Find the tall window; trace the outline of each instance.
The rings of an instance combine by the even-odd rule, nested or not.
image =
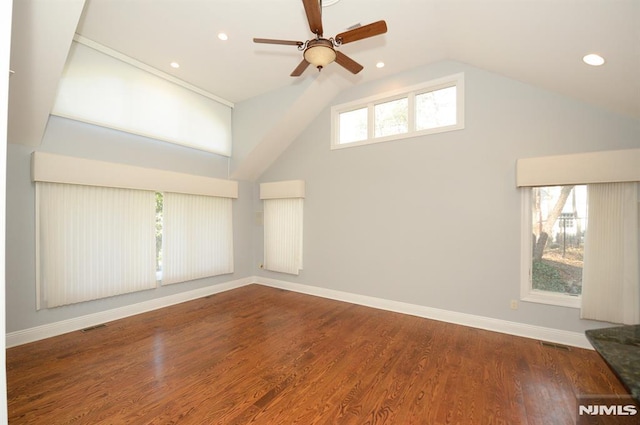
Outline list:
[[[582,291],[582,275],[585,233],[587,229],[587,188],[583,185],[578,186],[557,186],[532,188],[532,233],[533,237],[532,246],[532,289],[571,295],[580,295]]]
[[[264,199],[264,268],[273,271],[297,275],[302,268],[303,220],[303,198],[290,198],[286,199]]]
[[[303,248],[303,206],[305,194],[305,181],[297,180],[261,183],[260,188],[260,197],[263,201],[264,213],[264,269],[272,271],[297,275],[302,268]]]
[[[576,308],[580,308],[582,318],[624,323],[640,322],[640,285],[638,263],[639,237],[638,193],[640,149],[603,151],[519,159],[516,164],[516,186],[520,188],[522,196],[521,300]]]
[[[332,110],[332,149],[362,145],[460,129],[464,128],[464,79],[462,73],[427,83],[372,97],[334,106]]]

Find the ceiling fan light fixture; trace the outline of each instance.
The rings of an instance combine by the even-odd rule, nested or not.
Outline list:
[[[311,64],[318,68],[321,68],[336,60],[336,54],[331,41],[324,39],[317,39],[315,40],[310,40],[304,52],[304,59]]]

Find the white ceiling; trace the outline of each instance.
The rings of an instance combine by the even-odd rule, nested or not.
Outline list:
[[[341,0],[336,4],[322,8],[325,37],[332,36],[357,23],[365,24],[382,19],[387,20],[388,34],[342,46],[340,50],[366,67],[359,75],[353,76],[335,63],[321,71],[329,77],[356,83],[390,75],[406,69],[447,59],[463,62],[631,116],[640,118],[640,3],[636,0]],[[302,58],[294,46],[254,44],[251,38],[256,37],[306,41],[311,36],[301,0],[87,0],[77,30],[79,34],[173,75],[234,103],[313,77],[318,72],[311,67],[298,79],[288,76]],[[606,57],[606,64],[598,68],[586,66],[580,58],[593,51]],[[229,40],[224,42],[216,38],[219,32],[228,33]],[[376,69],[375,63],[382,60],[387,64],[384,69]],[[176,71],[168,65],[175,60],[182,65]]]
[[[355,76],[336,64],[330,64],[322,72],[320,81],[329,81],[329,92],[313,83],[319,74],[311,66],[298,79],[288,76],[301,60],[302,54],[293,46],[258,44],[252,42],[253,37],[306,41],[311,36],[301,0],[20,0],[13,3],[11,69],[16,72],[10,77],[8,142],[39,146],[54,102],[58,84],[74,32],[235,103],[281,88],[299,84],[303,95],[291,105],[283,105],[282,119],[243,157],[234,154],[239,170],[250,169],[251,179],[257,175],[280,153],[313,118],[312,112],[322,110],[335,94],[351,85],[395,74],[404,70],[445,60],[462,62],[599,106],[640,120],[640,0],[342,0],[323,9],[324,37],[331,37],[358,23],[365,24],[384,19],[389,27],[386,34],[341,46],[340,50],[366,68]],[[589,67],[580,60],[586,53],[602,54],[608,60],[602,67]],[[283,137],[283,128],[288,134],[286,143],[269,142]],[[228,41],[219,41],[217,34],[223,31],[229,35]],[[172,60],[182,64],[178,70],[169,67]],[[377,61],[384,61],[387,65],[380,70],[375,67]]]

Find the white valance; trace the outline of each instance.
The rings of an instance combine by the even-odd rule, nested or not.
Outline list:
[[[286,181],[263,183],[260,184],[260,199],[275,199],[298,198],[305,198],[305,182],[302,180],[289,180],[291,181]]]
[[[527,187],[584,184],[640,181],[640,149],[630,149],[626,150],[606,151],[572,154],[521,159],[517,160],[517,174],[516,183],[517,187]]]
[[[41,152],[34,152],[32,156],[32,181],[38,181],[108,187],[158,191],[231,198],[238,198],[238,183],[234,181],[141,167],[73,157]]]

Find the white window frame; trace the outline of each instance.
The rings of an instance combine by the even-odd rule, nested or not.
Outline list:
[[[424,83],[388,92],[346,103],[333,106],[331,110],[331,149],[339,149],[397,140],[464,129],[464,73],[459,73]],[[456,124],[420,130],[416,130],[415,109],[415,96],[429,92],[456,86]],[[376,104],[380,104],[403,98],[408,98],[408,132],[381,137],[375,137],[374,118],[374,109]],[[367,138],[356,142],[340,143],[340,114],[367,107],[368,113]]]
[[[531,214],[532,204],[532,187],[520,187],[521,195],[521,277],[520,300],[525,301],[574,308],[581,308],[581,295],[571,295],[538,290],[532,288],[532,218]]]

